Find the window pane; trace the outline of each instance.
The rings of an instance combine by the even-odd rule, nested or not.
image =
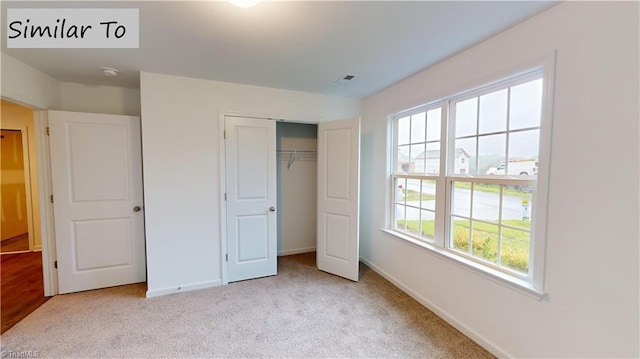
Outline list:
[[[416,114],[411,116],[411,143],[425,142],[426,134],[426,115],[423,111],[422,113]]]
[[[507,115],[508,89],[502,90],[487,94],[480,97],[479,122],[479,133],[488,133],[506,131]]]
[[[441,136],[441,108],[437,108],[427,112],[427,141],[431,141],[440,140]]]
[[[406,207],[406,231],[411,233],[417,236],[421,236],[421,231],[420,224],[421,226],[420,216],[421,212],[419,209],[408,207]]]
[[[431,180],[422,180],[422,189],[421,204],[421,208],[428,209],[435,211],[436,187],[435,181]]]
[[[395,196],[395,202],[398,203],[403,203],[406,201],[405,200],[406,178],[396,178],[394,187],[396,191]]]
[[[407,225],[406,230],[414,234],[419,235],[420,233],[419,224],[420,226],[420,219],[421,209],[407,206],[405,208],[405,217]]]
[[[410,142],[410,117],[405,117],[398,120],[398,145],[407,144]]]
[[[536,127],[540,126],[542,102],[542,90],[543,80],[540,79],[512,87],[510,97],[510,130],[523,128]]]
[[[502,231],[501,252],[501,265],[524,273],[528,272],[530,241],[530,232],[511,229],[503,227]]]
[[[422,210],[421,221],[421,236],[433,240],[435,229],[435,213],[430,211]]]
[[[426,173],[425,162],[425,152],[421,150],[417,157],[415,157],[412,163],[412,172],[417,173],[423,174]],[[424,149],[424,144],[420,146]]]
[[[419,144],[410,146],[410,155],[411,161],[409,167],[410,172],[424,173],[425,149],[425,143]]]
[[[475,162],[476,158],[476,137],[471,138],[455,140],[455,149],[453,169],[453,174],[465,174],[476,173],[476,166]]]
[[[477,105],[478,101],[477,97],[471,99],[456,103],[455,114],[455,131],[456,137],[466,136],[471,135],[475,135],[477,132]]]
[[[452,227],[453,229],[451,239],[450,247],[464,252],[468,252],[469,248],[469,238],[470,222],[469,220],[452,217]]]
[[[503,191],[502,224],[527,229],[531,229],[531,213],[533,213],[532,202],[532,188],[527,186],[505,186]]]
[[[499,227],[496,225],[473,221],[472,242],[473,248],[471,253],[475,256],[491,262],[497,262],[498,231]]]
[[[472,215],[473,219],[477,219],[499,223],[500,205],[500,185],[488,184],[475,184],[473,194],[473,204]]]
[[[537,164],[539,153],[539,130],[530,130],[532,131],[527,131],[512,133],[509,134],[509,150],[508,155],[509,159],[507,171],[509,175],[517,175],[521,174],[526,175],[533,175],[537,174]]]
[[[395,216],[394,227],[399,229],[403,229],[404,230],[406,225],[405,214],[405,206],[397,204],[395,206]]]
[[[421,179],[407,179],[406,187],[405,192],[405,196],[406,204],[412,206],[419,207],[421,198]]]
[[[454,182],[452,198],[452,213],[459,216],[470,217],[471,199],[471,183],[465,182]]]
[[[440,167],[440,142],[433,142],[426,145],[427,150],[425,154],[425,163],[426,169],[424,173],[431,174],[438,174]]]
[[[406,173],[410,172],[411,160],[410,162],[409,155],[409,146],[407,145],[405,146],[399,146],[397,156],[398,156],[397,161],[397,166],[396,171]]]
[[[496,169],[499,164],[505,162],[506,152],[506,134],[501,134],[497,135],[481,136],[478,139],[478,174],[491,174],[495,175],[498,174]]]

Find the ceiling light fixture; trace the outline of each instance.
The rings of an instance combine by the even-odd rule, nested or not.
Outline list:
[[[249,8],[254,6],[260,2],[260,0],[229,0],[229,2],[236,6],[243,8]]]
[[[118,75],[119,73],[120,72],[116,69],[108,67],[103,67],[102,69],[105,76],[112,77],[114,77]]]

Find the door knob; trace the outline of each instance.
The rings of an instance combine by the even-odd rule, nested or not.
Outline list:
[[[271,212],[275,212],[275,207],[274,206],[270,206],[269,211]]]
[[[141,209],[141,207],[139,206],[135,206],[133,209],[134,212],[139,212]]]

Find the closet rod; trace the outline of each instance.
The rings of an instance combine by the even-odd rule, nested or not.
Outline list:
[[[305,150],[287,149],[277,149],[276,152],[279,153],[297,153],[304,154],[306,153],[313,154],[318,152],[315,150]]]

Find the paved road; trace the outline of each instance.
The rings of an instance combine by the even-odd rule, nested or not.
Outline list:
[[[487,220],[497,221],[499,213],[499,195],[495,193],[475,191],[473,201],[473,218]],[[466,189],[455,189],[454,193],[453,214],[457,214],[468,217],[470,213],[471,203],[471,191]],[[503,201],[503,219],[523,219],[523,211],[522,198],[513,196],[504,196]],[[414,220],[419,219],[419,209],[407,207],[406,214],[408,220]],[[422,193],[435,194],[435,185],[424,184],[422,189]],[[419,183],[413,183],[409,182],[407,186],[409,190],[420,191]],[[435,200],[427,201],[423,204],[423,208],[435,209]],[[413,206],[420,207],[420,201],[410,201],[406,204]],[[396,218],[402,218],[401,209],[397,209],[398,213]]]

